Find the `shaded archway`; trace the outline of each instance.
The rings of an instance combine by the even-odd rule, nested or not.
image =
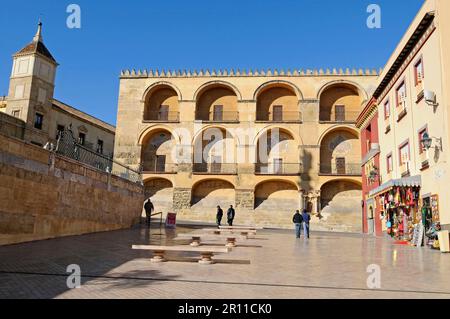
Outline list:
[[[143,172],[164,173],[175,172],[176,166],[175,154],[176,148],[176,141],[173,136],[168,130],[158,128],[147,133],[142,140],[141,163]]]
[[[361,147],[358,134],[352,129],[342,127],[338,127],[331,130],[324,135],[320,141],[320,174],[331,175],[356,176],[361,175]]]
[[[151,200],[155,208],[155,212],[159,212],[161,211],[165,213],[173,209],[173,186],[172,182],[166,179],[160,178],[155,179],[151,179],[144,182],[144,186],[145,198]]]
[[[255,188],[255,210],[260,210],[271,211],[275,213],[281,211],[288,211],[292,212],[299,208],[299,191],[298,186],[290,182],[279,180],[270,180],[258,184]]]
[[[321,188],[321,195],[320,199],[321,207],[321,214],[323,219],[330,225],[343,226],[354,229],[360,228],[362,223],[361,216],[361,212],[362,188],[361,184],[347,180],[335,180],[324,184]]]
[[[256,95],[257,109],[256,120],[259,121],[282,122],[293,122],[300,121],[301,117],[299,107],[299,98],[294,90],[290,85],[283,83],[270,83],[261,88]]]
[[[275,127],[267,130],[258,136],[256,148],[256,163],[255,172],[258,174],[278,175],[289,174],[299,174],[301,170],[298,142],[291,132],[282,128]]]
[[[193,160],[194,166],[193,168],[195,173],[222,174],[236,174],[236,152],[237,142],[234,136],[229,131],[222,127],[211,126],[203,130],[196,136],[193,143]]]
[[[231,183],[224,180],[218,179],[207,179],[199,182],[193,186],[192,191],[192,199],[191,204],[193,209],[204,209],[208,211],[214,212],[217,206],[219,205],[223,208],[227,208],[231,205],[235,205],[235,187]]]
[[[328,85],[322,89],[319,96],[320,104],[319,121],[324,122],[351,123],[355,122],[359,115],[364,98],[363,92],[353,84],[339,82]]]
[[[144,98],[144,121],[148,121],[171,122],[175,122],[179,121],[179,96],[176,90],[167,84],[161,84],[153,87],[148,90]]]
[[[238,104],[238,98],[237,94],[233,89],[233,88],[222,83],[213,83],[201,89],[196,95],[196,114],[195,116],[196,120],[211,122],[237,122],[239,119],[237,102]]]

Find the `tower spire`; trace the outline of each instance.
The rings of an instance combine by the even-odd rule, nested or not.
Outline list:
[[[42,22],[40,18],[39,17],[38,29],[36,34],[33,39],[33,42],[43,42],[42,33]]]

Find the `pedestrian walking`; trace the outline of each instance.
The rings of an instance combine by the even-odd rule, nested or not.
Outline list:
[[[233,222],[235,217],[235,208],[234,210],[233,205],[230,205],[230,207],[227,212],[227,221],[229,226],[233,226]]]
[[[310,229],[310,220],[311,218],[309,213],[306,209],[304,210],[303,211],[302,215],[304,234],[305,238],[310,238],[309,227]]]
[[[221,225],[221,224],[223,216],[223,211],[220,206],[217,206],[217,209],[216,222],[219,228]]]
[[[150,199],[148,199],[145,204],[144,207],[146,215],[146,224],[149,225],[150,225],[151,219],[151,215],[154,210],[154,206]]]
[[[296,238],[300,238],[301,234],[301,229],[303,220],[302,215],[301,215],[299,210],[297,210],[293,217],[293,223],[295,224],[295,228]]]

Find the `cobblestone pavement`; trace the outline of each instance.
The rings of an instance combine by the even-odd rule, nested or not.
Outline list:
[[[388,239],[372,238],[359,235],[328,233],[313,233],[310,240],[296,239],[292,232],[266,230],[258,232],[256,239],[245,242],[228,254],[216,255],[217,263],[209,266],[197,264],[193,254],[168,254],[170,262],[159,264],[150,263],[151,252],[131,250],[131,244],[176,244],[173,240],[177,233],[192,232],[194,227],[179,227],[175,230],[136,228],[127,230],[56,239],[31,243],[0,247],[0,298],[217,298],[221,299],[286,298],[450,298],[450,255],[427,249],[396,245]],[[67,277],[66,267],[71,264],[79,264],[82,272],[82,288],[69,290],[66,284]],[[367,289],[367,266],[374,263],[381,267],[381,290]]]

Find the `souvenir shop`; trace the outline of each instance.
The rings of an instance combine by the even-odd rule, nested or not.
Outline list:
[[[418,223],[420,191],[420,187],[408,186],[395,186],[378,196],[379,205],[381,208],[381,217],[385,227],[386,233],[397,240],[412,241],[414,232],[414,225]]]
[[[371,194],[375,200],[381,221],[383,231],[395,240],[399,242],[406,242],[416,246],[424,244],[432,248],[438,249],[439,245],[437,241],[437,232],[441,230],[439,220],[439,199],[437,195],[421,195],[421,179],[419,175],[398,180],[393,180],[375,190]]]

